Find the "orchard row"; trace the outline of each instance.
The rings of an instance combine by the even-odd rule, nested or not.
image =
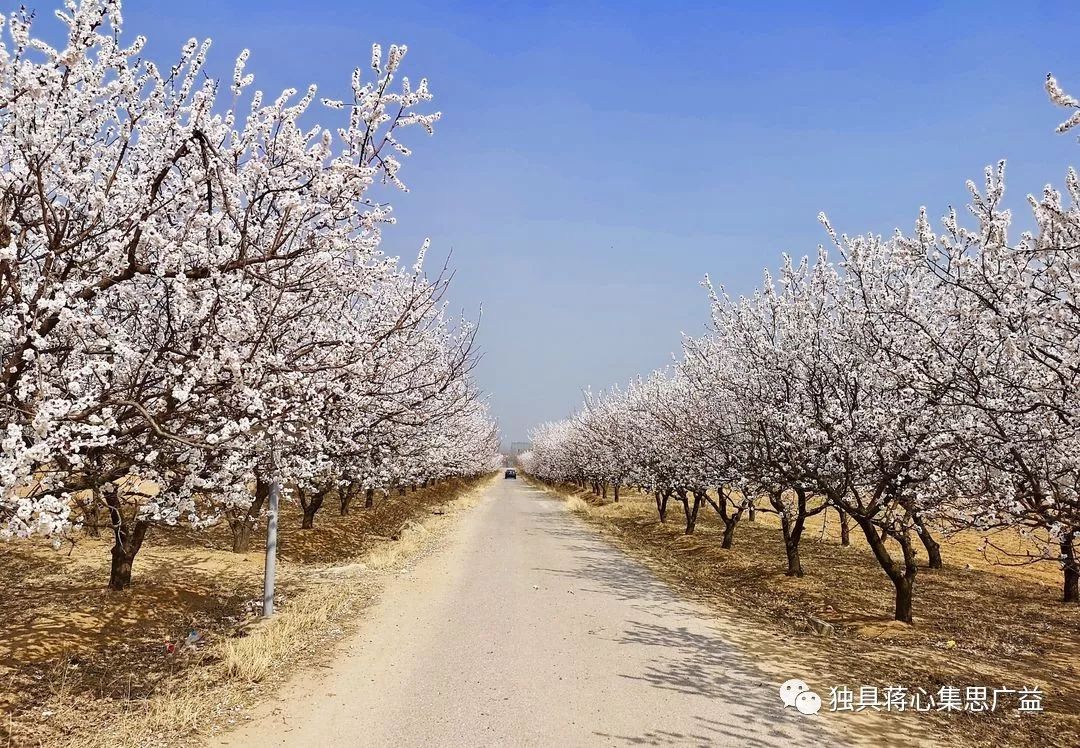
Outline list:
[[[937,233],[923,210],[912,234],[838,236],[823,217],[832,247],[798,263],[790,259],[752,295],[734,300],[710,285],[711,321],[707,335],[685,339],[681,359],[668,369],[598,395],[589,394],[573,418],[534,430],[532,451],[521,458],[526,471],[546,481],[576,483],[602,494],[630,484],[650,491],[662,521],[672,497],[683,506],[687,533],[693,533],[699,510],[715,511],[724,526],[722,544],[730,548],[741,517],[760,509],[778,514],[786,549],[787,575],[802,576],[799,544],[808,518],[830,508],[861,532],[895,589],[895,619],[911,622],[919,546],[935,566],[941,565],[936,533],[972,528],[984,532],[992,545],[995,531],[1020,532],[1022,544],[1012,561],[1060,563],[1065,602],[1080,602],[1080,177],[1071,169],[1066,176],[1067,201],[1051,187],[1030,201],[1034,231],[1012,236],[1009,213],[1003,206],[1004,165],[987,170],[984,191],[970,184],[972,226],[951,210]],[[1080,125],[1080,103],[1047,78],[1051,101],[1073,111],[1058,132]]]
[[[67,36],[55,47],[32,36],[31,16],[23,10],[8,16],[0,57],[0,401],[5,422],[0,447],[0,532],[7,537],[109,531],[113,536],[111,587],[129,584],[133,560],[152,526],[184,524],[200,529],[228,521],[241,551],[274,478],[305,510],[305,527],[328,495],[346,511],[352,498],[458,476],[490,471],[497,451],[497,430],[473,382],[475,324],[448,318],[443,300],[450,274],[426,275],[423,249],[411,267],[380,252],[381,227],[394,222],[391,209],[375,192],[388,186],[404,189],[398,172],[410,150],[400,138],[407,130],[431,131],[439,115],[426,109],[432,98],[426,81],[398,77],[405,47],[374,48],[370,70],[355,70],[348,100],[317,99],[315,86],[269,98],[255,89],[242,52],[229,82],[205,74],[209,42],[190,41],[175,64],[163,70],[144,57],[142,36],[122,44],[120,0],[80,0],[57,12]]]

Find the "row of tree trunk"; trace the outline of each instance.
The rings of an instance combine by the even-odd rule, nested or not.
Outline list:
[[[620,491],[622,484],[619,482],[608,483],[607,481],[592,481],[582,478],[575,481],[575,486],[583,490],[589,490],[596,496],[604,500],[608,499],[609,484],[612,490],[614,503],[620,501]]]
[[[909,513],[910,525],[899,529],[884,528],[871,517],[852,516],[835,502],[824,501],[812,506],[809,500],[814,497],[803,488],[794,488],[795,502],[784,502],[783,491],[776,491],[768,496],[768,510],[779,515],[785,548],[787,576],[802,577],[804,573],[801,561],[800,546],[807,519],[832,508],[839,516],[841,546],[850,546],[852,519],[858,525],[876,559],[895,589],[894,618],[899,621],[912,622],[914,585],[918,570],[914,534],[926,553],[928,569],[943,569],[941,546],[920,514],[912,508]],[[712,507],[724,525],[720,547],[728,549],[732,548],[737,525],[745,514],[748,521],[756,521],[757,504],[733,500],[723,487],[718,487],[715,500],[706,490],[658,489],[653,494],[660,522],[667,522],[668,501],[674,496],[682,505],[685,522],[684,531],[687,536],[695,531],[701,505],[706,504]],[[1061,561],[1063,569],[1063,601],[1080,603],[1080,557],[1073,541],[1061,542]],[[606,484],[598,482],[589,483],[583,479],[577,482],[581,489],[591,488],[595,495],[607,498]],[[900,546],[900,558],[894,559],[886,545],[890,538]],[[615,502],[619,497],[619,485],[615,483]]]
[[[897,620],[911,623],[914,582],[918,567],[912,538],[908,531],[888,533],[871,520],[856,517],[856,522],[860,525],[877,560],[894,586],[896,594],[894,614]],[[849,547],[851,518],[845,510],[825,501],[811,506],[812,494],[797,486],[794,503],[785,501],[784,492],[777,490],[768,496],[769,510],[779,516],[785,549],[787,577],[804,577],[800,549],[807,519],[834,507],[839,516],[841,544]],[[755,521],[757,508],[755,504],[732,500],[724,488],[719,487],[716,500],[705,490],[666,489],[655,491],[654,496],[660,521],[666,523],[668,502],[673,495],[681,504],[685,520],[684,533],[694,534],[701,506],[706,503],[713,508],[724,525],[721,547],[728,550],[732,547],[736,528],[745,511],[748,521]],[[940,545],[918,513],[912,512],[912,521],[916,533],[927,555],[927,568],[941,569],[943,565]],[[900,545],[903,561],[893,560],[885,544],[890,536]],[[1073,589],[1080,587],[1080,565],[1073,560]],[[1070,593],[1068,579],[1064,596],[1079,594],[1079,590]]]
[[[96,537],[99,532],[99,524],[96,520],[99,506],[103,504],[109,511],[109,528],[113,535],[109,588],[122,591],[131,585],[133,563],[152,525],[151,521],[125,516],[124,505],[115,484],[109,483],[93,489],[93,497],[84,509],[87,533]],[[260,515],[269,497],[270,482],[259,478],[256,483],[253,501],[246,510],[227,514],[227,521],[231,531],[233,552],[244,553],[250,550],[253,533]],[[296,492],[302,511],[301,529],[313,530],[315,518],[327,499],[336,489],[330,484],[311,489],[297,488]],[[358,485],[352,485],[338,492],[340,515],[348,515],[353,501],[363,492],[365,509],[374,508],[376,490],[372,488],[363,489]],[[434,485],[435,481],[429,479],[420,484],[412,484],[412,492]],[[399,495],[406,495],[408,487],[399,485]]]

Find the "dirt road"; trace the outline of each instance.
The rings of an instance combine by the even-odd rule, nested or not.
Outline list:
[[[498,480],[482,503],[464,516],[436,550],[388,585],[356,639],[343,649],[332,668],[297,679],[263,717],[219,739],[222,746],[516,746],[681,745],[794,746],[842,745],[843,737],[825,732],[826,715],[806,716],[782,706],[777,689],[781,678],[758,669],[753,657],[739,650],[707,611],[681,600],[636,562],[615,549],[546,494],[517,480]]]

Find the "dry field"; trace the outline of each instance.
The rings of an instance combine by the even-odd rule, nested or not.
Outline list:
[[[260,538],[246,554],[232,554],[226,525],[203,534],[155,527],[135,562],[132,588],[123,592],[107,591],[109,541],[87,537],[58,551],[38,541],[0,544],[0,746],[45,745],[95,746],[190,745],[192,733],[205,733],[237,721],[245,709],[298,665],[326,657],[374,593],[378,569],[394,565],[422,545],[431,516],[468,503],[477,482],[449,481],[439,486],[385,499],[372,509],[354,508],[349,516],[340,516],[329,500],[312,531],[299,530],[302,513],[294,506],[283,507],[279,540],[279,614],[269,623],[260,622],[263,549]],[[183,643],[193,630],[199,640],[188,646]]]
[[[777,672],[814,675],[814,682],[827,693],[829,686],[848,685],[858,694],[859,685],[921,687],[933,695],[942,685],[1011,688],[1038,686],[1045,692],[1043,714],[1018,714],[1012,709],[991,714],[943,713],[882,713],[873,728],[887,730],[891,720],[899,720],[906,735],[918,734],[926,744],[1077,747],[1080,743],[1080,607],[1060,603],[1060,574],[1052,564],[1010,568],[983,556],[981,536],[967,532],[942,540],[943,570],[920,569],[915,591],[915,625],[892,622],[892,587],[854,525],[849,548],[840,546],[836,513],[820,514],[810,519],[801,545],[805,578],[786,578],[782,538],[776,517],[759,512],[754,523],[742,519],[731,550],[720,549],[721,522],[702,510],[694,536],[683,535],[681,504],[671,502],[666,525],[659,523],[652,498],[629,492],[617,503],[599,504],[591,494],[562,486],[559,491],[573,509],[687,595],[747,624],[731,635],[767,659],[770,641],[783,641],[787,652],[794,637],[805,656],[799,663],[775,662]],[[818,636],[809,625],[809,616],[830,622],[835,630],[832,636]],[[1016,544],[1018,538],[998,535],[996,544]],[[890,744],[883,732],[880,744]]]

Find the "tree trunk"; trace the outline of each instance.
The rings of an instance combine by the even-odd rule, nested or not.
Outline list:
[[[714,508],[724,525],[724,529],[722,537],[721,548],[728,549],[732,547],[735,530],[746,506],[741,504],[735,512],[729,512],[730,504],[722,486],[717,486],[717,500],[713,501],[709,496],[707,490],[700,492],[700,498]]]
[[[398,487],[399,496],[405,496],[406,494],[406,489],[404,485]]]
[[[701,498],[694,492],[692,505],[685,491],[680,491],[678,497],[682,504],[684,509],[685,519],[685,527],[684,534],[689,535],[693,534],[696,527],[696,523],[701,503]]]
[[[361,483],[349,481],[340,491],[341,509],[341,514],[346,515],[350,514],[354,500],[358,497],[361,491]]]
[[[83,529],[89,537],[97,538],[100,534],[99,521],[99,512],[101,496],[100,487],[95,485],[93,489],[89,502],[85,507],[85,513]]]
[[[666,522],[666,514],[668,501],[670,497],[670,492],[664,491],[655,491],[655,500],[659,516],[661,523]]]
[[[892,536],[900,543],[905,561],[903,567],[891,557],[885,544],[885,533],[880,534],[869,519],[856,517],[856,520],[860,526],[877,560],[894,586],[895,594],[894,616],[895,620],[910,624],[913,620],[913,589],[918,567],[910,538],[907,532]]]
[[[913,512],[912,517],[917,533],[927,553],[928,559],[928,568],[933,569],[939,569],[943,568],[940,545],[932,536],[922,519],[918,514]]]
[[[913,622],[913,579],[903,575],[894,581],[894,584],[896,593],[894,611],[894,619],[898,621],[910,624]]]
[[[297,494],[303,510],[303,516],[301,529],[308,530],[313,529],[315,515],[321,509],[326,493],[320,490],[309,492],[303,489],[297,488]]]
[[[149,522],[142,520],[135,521],[133,525],[123,522],[121,518],[114,528],[115,541],[111,553],[111,562],[109,588],[113,590],[123,590],[130,586],[131,582],[133,561],[141,547],[149,527]]]
[[[605,500],[607,499],[608,485],[606,481],[601,483],[602,491],[602,499]]]
[[[781,520],[787,563],[786,576],[793,577],[804,577],[804,572],[801,565],[799,545],[803,528],[803,519],[799,516],[793,523],[785,513],[781,513]]]
[[[756,508],[752,500],[748,507],[748,522],[756,522]]]
[[[367,488],[365,492],[365,508],[372,508],[374,505],[374,500],[375,488]]]
[[[123,590],[131,585],[132,567],[134,554],[125,550],[119,541],[112,547],[110,574],[108,586],[113,590]]]
[[[1063,603],[1075,603],[1080,602],[1080,562],[1077,558],[1074,542],[1070,539],[1061,543],[1064,582],[1063,589]]]
[[[838,512],[840,521],[841,539],[841,545],[846,547],[850,545],[850,523],[848,514],[842,509],[838,508]]]
[[[109,510],[114,538],[114,544],[111,551],[111,562],[109,588],[113,590],[122,590],[127,588],[131,583],[133,561],[142,545],[150,525],[147,520],[138,520],[126,521],[123,515],[122,506],[117,487],[113,484],[106,484],[102,492],[106,505]]]
[[[932,536],[929,531],[924,528],[918,534],[927,553],[928,557],[928,567],[931,569],[942,569],[943,567],[940,545]]]
[[[731,549],[733,545],[733,541],[735,530],[737,526],[737,519],[733,521],[725,522],[725,528],[723,532],[721,546],[722,549]]]
[[[620,493],[620,483],[616,482],[613,486],[613,499],[615,503],[619,503]]]
[[[261,511],[262,506],[269,493],[270,483],[257,477],[255,495],[247,510],[238,518],[229,517],[229,523],[232,534],[232,551],[236,553],[246,553],[250,548],[250,540],[255,520]]]
[[[770,503],[780,516],[787,563],[786,576],[793,577],[803,577],[804,573],[801,563],[799,548],[806,517],[806,492],[801,488],[796,488],[797,506],[794,519],[792,519],[788,510],[783,501],[783,492],[776,492],[770,496]]]
[[[250,543],[253,527],[251,523],[247,521],[242,520],[232,527],[232,552],[237,553],[246,553],[250,548]]]
[[[901,546],[904,558],[904,572],[901,578],[894,584],[896,588],[895,619],[909,624],[913,622],[913,586],[918,567],[916,561],[916,555],[909,535],[906,531],[897,539]]]

